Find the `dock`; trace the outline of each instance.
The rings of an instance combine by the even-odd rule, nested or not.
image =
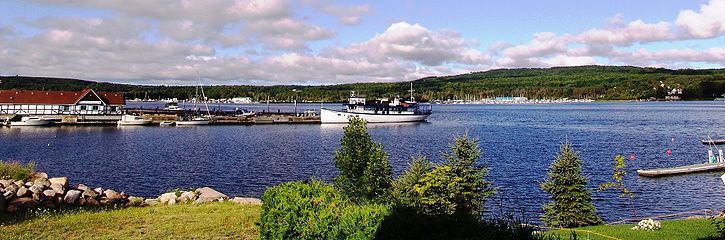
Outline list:
[[[724,161],[719,163],[707,163],[690,165],[677,167],[667,168],[663,168],[643,170],[637,170],[638,175],[644,177],[662,177],[667,176],[684,174],[702,172],[714,171],[725,170],[725,165]]]
[[[713,144],[718,145],[725,144],[725,139],[712,139],[708,140],[701,140],[702,144],[708,145]]]

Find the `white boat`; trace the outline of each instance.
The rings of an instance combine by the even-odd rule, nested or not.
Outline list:
[[[175,122],[173,121],[161,121],[160,124],[162,126],[170,126],[175,124]]]
[[[412,83],[411,86],[411,101],[402,101],[396,97],[391,101],[387,99],[380,99],[373,102],[367,102],[365,97],[357,96],[352,92],[348,103],[344,105],[346,109],[337,110],[321,108],[321,123],[347,123],[351,117],[359,117],[370,123],[392,123],[415,122],[425,121],[427,117],[432,114],[431,105],[423,106],[413,100],[412,93]]]
[[[13,126],[40,126],[49,125],[51,120],[47,120],[40,117],[28,116],[27,117],[23,117],[22,116],[21,121],[11,122],[7,122],[8,125]]]
[[[175,111],[183,111],[184,109],[179,107],[177,102],[170,102],[165,105],[164,110]]]
[[[125,125],[148,125],[152,124],[152,120],[147,120],[140,116],[132,115],[123,115],[121,119],[116,123],[120,126]]]
[[[210,118],[206,117],[195,117],[185,120],[176,121],[176,126],[183,125],[208,125],[210,122]]]

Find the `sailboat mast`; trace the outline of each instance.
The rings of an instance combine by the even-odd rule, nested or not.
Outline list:
[[[200,76],[199,72],[197,70],[198,80],[198,88],[200,88],[201,89],[202,97],[204,101],[205,106],[207,113],[207,115],[211,115],[209,110],[208,103],[206,99],[206,97],[204,93],[203,86],[201,85]]]

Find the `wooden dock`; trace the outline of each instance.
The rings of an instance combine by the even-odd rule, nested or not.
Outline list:
[[[643,169],[637,170],[638,176],[649,177],[659,177],[675,175],[692,173],[714,171],[725,170],[725,163],[704,163],[702,164],[697,164],[677,167],[669,168],[665,168],[642,170]]]
[[[702,144],[708,145],[713,144],[719,145],[724,144],[725,144],[725,139],[714,139],[712,140],[701,140]]]

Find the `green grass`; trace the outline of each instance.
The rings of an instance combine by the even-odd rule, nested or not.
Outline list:
[[[186,239],[190,238],[199,239],[257,239],[259,235],[258,228],[255,223],[259,218],[261,206],[241,205],[229,202],[196,205],[190,204],[179,204],[172,206],[161,206],[107,210],[90,210],[82,209],[58,211],[39,211],[21,216],[0,216],[0,239],[99,239]]]
[[[6,162],[0,160],[0,179],[7,179],[29,181],[34,173],[35,162],[30,162],[25,165],[19,162],[14,161]]]
[[[579,228],[571,229],[577,232],[578,239],[591,239],[595,240],[604,239],[628,239],[655,240],[666,239],[670,240],[683,239],[715,239],[716,230],[709,219],[684,219],[680,220],[661,221],[661,229],[654,231],[638,231],[630,230],[635,224],[615,225],[603,225]],[[552,231],[553,234],[561,236],[562,239],[569,239],[571,230],[558,230]]]

